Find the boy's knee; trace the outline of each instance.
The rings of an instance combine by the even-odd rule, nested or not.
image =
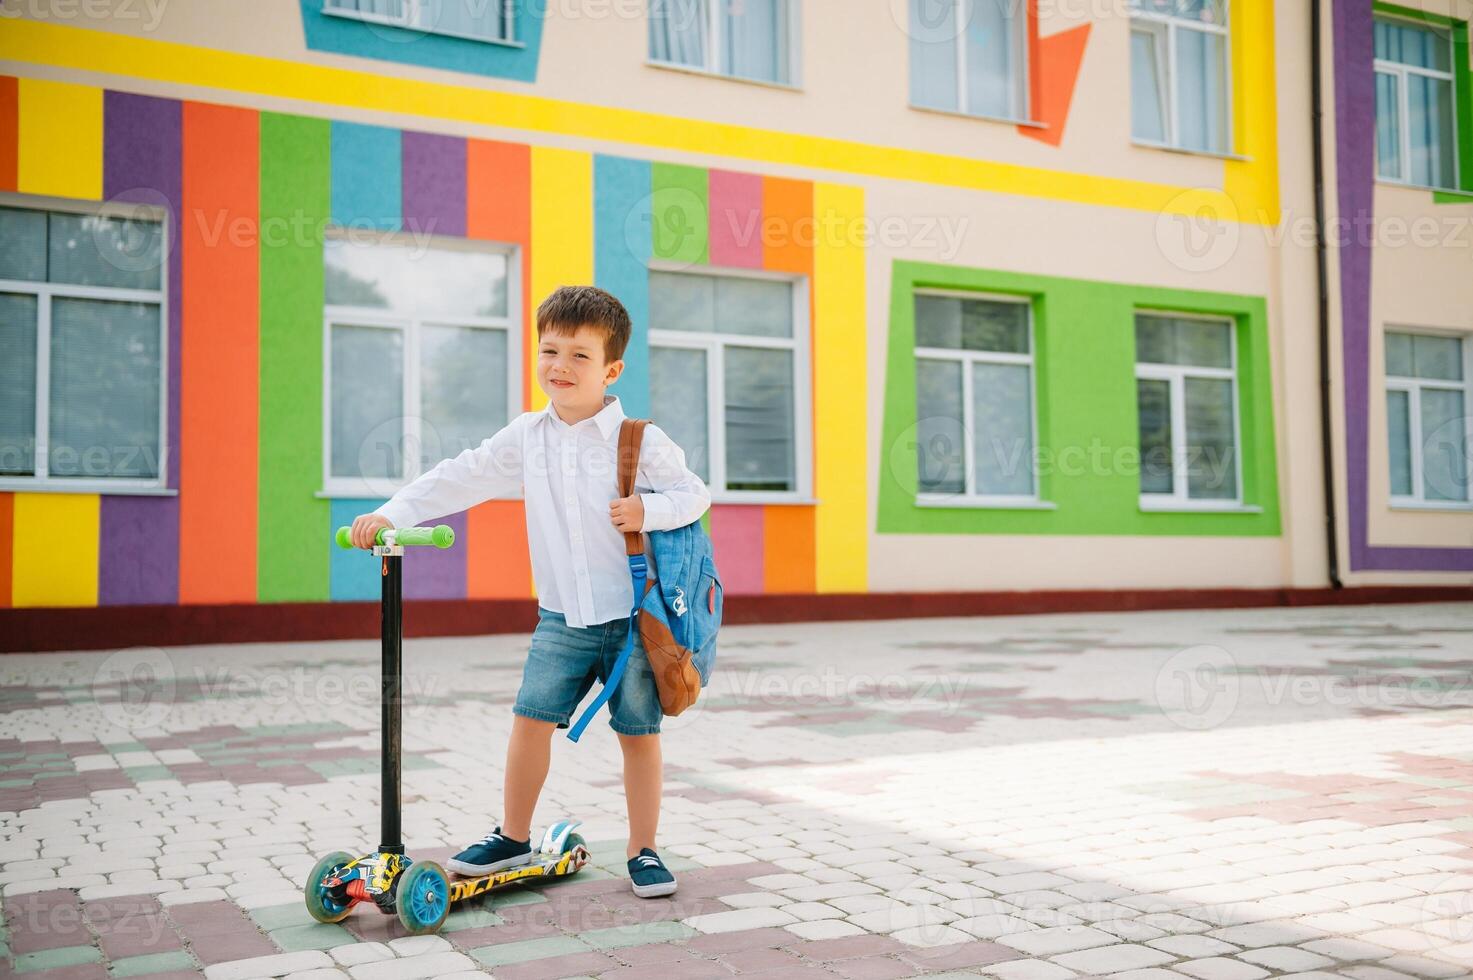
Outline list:
[[[656,731],[655,733],[633,735],[635,734],[616,733],[622,748],[627,752],[644,752],[658,750],[660,734]]]
[[[556,722],[533,718],[516,713],[513,717],[513,731],[532,736],[551,737],[557,726]]]

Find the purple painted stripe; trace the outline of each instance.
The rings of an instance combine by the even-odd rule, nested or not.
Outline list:
[[[402,201],[404,230],[447,236],[464,237],[466,233],[466,146],[464,138],[406,131],[402,134]]]
[[[1371,385],[1369,373],[1372,245],[1364,236],[1351,234],[1339,249],[1346,423],[1347,508],[1350,570],[1473,571],[1473,548],[1371,546],[1368,539],[1368,420]],[[1334,0],[1333,19],[1338,217],[1343,227],[1361,228],[1374,214],[1374,167],[1375,93],[1373,67],[1373,10],[1367,0]]]
[[[763,260],[762,221],[763,184],[761,175],[711,170],[708,177],[710,262],[714,265],[761,268]]]
[[[454,529],[457,541],[455,546],[443,551],[431,548],[405,548],[403,594],[407,599],[466,599],[467,516],[464,511],[434,522],[448,524]]]
[[[177,490],[179,483],[182,272],[180,238],[182,107],[179,101],[107,91],[104,97],[104,199],[163,207],[167,211],[168,377],[166,443],[167,485]],[[176,603],[178,596],[178,498],[102,496],[99,565],[99,604]]]

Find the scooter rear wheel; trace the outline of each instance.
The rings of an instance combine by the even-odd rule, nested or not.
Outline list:
[[[396,903],[398,915],[406,930],[415,935],[434,933],[442,926],[449,912],[449,883],[446,874],[439,864],[431,861],[417,861],[401,874],[396,893]]]
[[[336,923],[345,918],[351,909],[352,901],[339,905],[332,895],[330,889],[322,887],[322,880],[330,872],[347,864],[354,859],[348,852],[333,852],[323,857],[315,864],[306,881],[304,888],[305,904],[310,915],[320,923]]]

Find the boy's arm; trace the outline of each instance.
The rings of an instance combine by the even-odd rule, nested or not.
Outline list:
[[[685,526],[700,519],[710,505],[710,492],[702,480],[686,467],[684,451],[657,426],[651,423],[644,430],[637,484],[649,487],[650,492],[639,493],[644,510],[643,531],[667,530]]]
[[[391,499],[375,511],[397,528],[409,527],[441,516],[459,512],[494,497],[514,497],[520,494],[523,485],[522,424],[520,417],[474,448],[465,450],[455,457],[444,460],[393,495]]]

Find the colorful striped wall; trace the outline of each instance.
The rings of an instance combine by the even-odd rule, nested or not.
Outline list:
[[[858,243],[811,230],[863,218],[863,193],[851,187],[649,162],[564,149],[463,138],[129,94],[58,82],[0,78],[0,190],[92,201],[119,199],[162,205],[170,213],[168,495],[137,496],[32,492],[0,493],[0,606],[264,603],[368,599],[377,596],[376,567],[330,546],[329,530],[379,502],[321,497],[323,405],[323,229],[328,223],[493,240],[519,246],[527,352],[536,301],[562,283],[594,281],[624,299],[636,323],[625,375],[615,389],[631,414],[648,413],[648,262],[653,258],[796,273],[811,277],[815,505],[715,505],[708,520],[728,591],[742,593],[861,592],[866,588],[864,259]],[[450,518],[464,547],[407,558],[406,594],[421,598],[525,598],[533,595],[521,503],[495,500]],[[673,208],[691,232],[668,242],[659,229]],[[523,375],[526,408],[542,407],[528,357]],[[738,236],[754,216],[771,235]]]

